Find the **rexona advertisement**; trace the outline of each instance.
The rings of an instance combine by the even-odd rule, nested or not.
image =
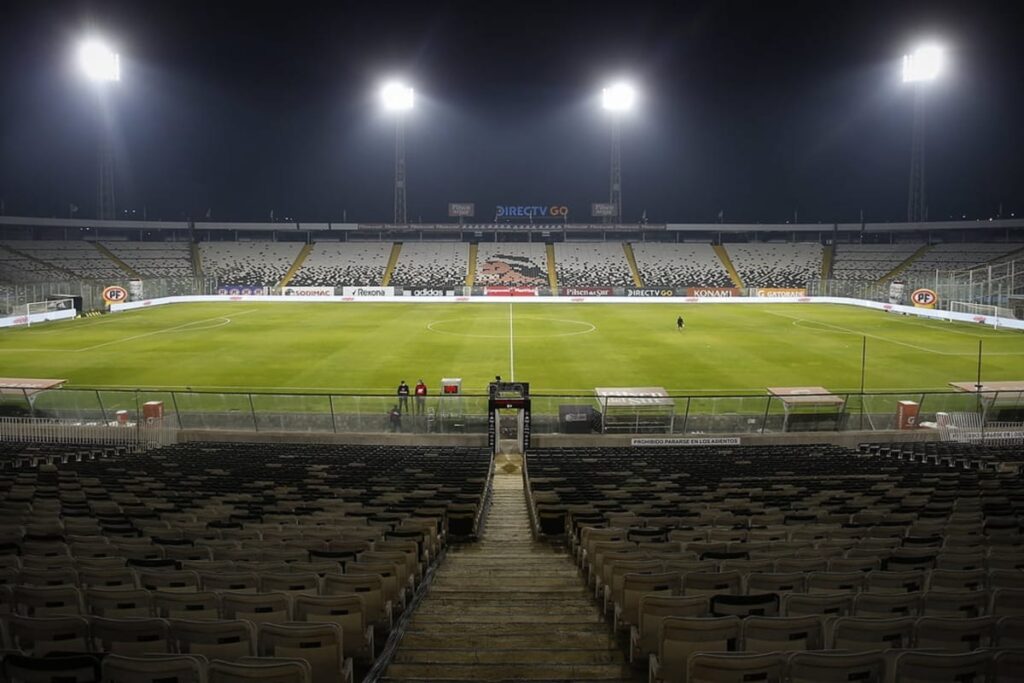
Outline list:
[[[625,292],[627,297],[671,297],[675,295],[674,289],[669,288],[626,288]]]
[[[567,206],[563,205],[540,206],[518,205],[498,205],[496,208],[496,218],[555,218],[562,219],[568,216],[569,210]]]
[[[759,288],[755,290],[755,296],[763,298],[806,297],[806,288]]]
[[[612,296],[614,293],[612,288],[604,287],[562,287],[560,292],[562,296],[582,297],[591,296]]]
[[[349,297],[382,297],[394,295],[394,287],[363,287],[347,286],[342,288],[342,296]]]
[[[327,286],[286,286],[281,289],[281,293],[285,296],[303,296],[307,297],[326,296],[334,296],[336,288]]]
[[[687,289],[687,297],[724,298],[740,296],[740,290],[736,288],[708,287],[692,287]]]

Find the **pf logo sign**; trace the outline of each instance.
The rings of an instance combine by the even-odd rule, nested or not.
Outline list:
[[[129,296],[128,292],[124,287],[118,286],[109,286],[104,289],[102,293],[102,297],[105,302],[109,304],[116,303],[121,303],[127,301]]]
[[[914,291],[911,295],[910,299],[915,307],[934,309],[938,301],[938,296],[936,292],[930,289],[921,288]]]

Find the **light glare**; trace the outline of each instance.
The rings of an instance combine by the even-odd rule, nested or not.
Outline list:
[[[80,46],[78,56],[80,66],[87,79],[98,82],[112,82],[120,80],[120,71],[119,54],[115,53],[105,42],[95,39],[91,39],[83,42]]]
[[[602,90],[602,106],[605,110],[614,111],[626,111],[632,109],[635,102],[636,96],[635,90],[629,84],[619,83],[611,86],[607,87]]]
[[[911,54],[904,55],[903,62],[903,82],[907,83],[933,81],[939,76],[944,66],[944,50],[936,45],[923,45],[914,50]]]
[[[380,93],[382,102],[385,109],[391,111],[401,111],[413,109],[414,95],[413,88],[397,82],[390,82],[383,86]]]

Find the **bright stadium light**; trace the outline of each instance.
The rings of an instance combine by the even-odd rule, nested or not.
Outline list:
[[[86,78],[95,82],[115,82],[120,80],[120,62],[119,55],[108,44],[101,40],[93,38],[85,40],[80,44],[78,52],[78,63]]]
[[[389,82],[382,87],[380,93],[382,103],[385,109],[389,111],[405,111],[413,108],[414,98],[414,93],[413,88],[399,82]]]
[[[602,108],[609,111],[627,111],[633,108],[636,98],[636,93],[633,87],[626,83],[617,83],[602,89]]]
[[[928,82],[936,79],[942,72],[945,62],[945,56],[943,48],[934,44],[928,44],[917,47],[912,53],[903,56],[903,82],[910,83]]]

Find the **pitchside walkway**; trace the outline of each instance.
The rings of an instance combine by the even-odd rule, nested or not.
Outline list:
[[[452,547],[438,571],[430,591],[417,609],[385,675],[385,681],[501,681],[505,680],[586,681],[643,681],[647,672],[634,671],[626,664],[622,647],[618,645],[563,549],[532,538],[521,473],[506,474],[495,472],[493,501],[480,542]]]

